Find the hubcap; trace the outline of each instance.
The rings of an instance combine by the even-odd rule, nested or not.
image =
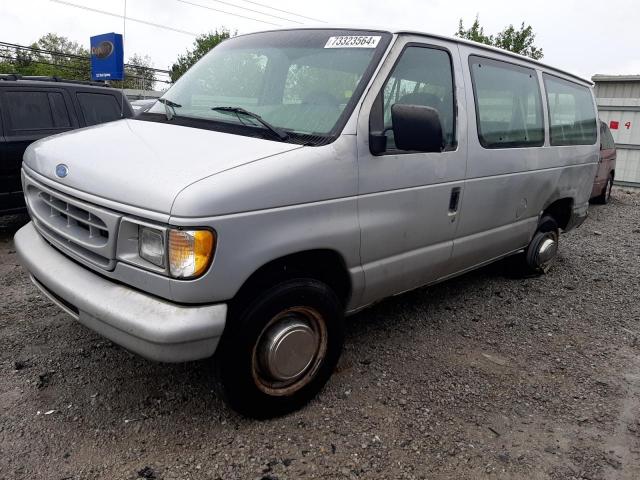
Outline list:
[[[261,355],[260,362],[263,370],[275,380],[282,381],[287,381],[298,378],[310,366],[318,347],[318,337],[308,325],[302,321],[292,318],[283,320],[269,330],[261,345]]]
[[[294,307],[281,312],[270,320],[262,332],[255,346],[253,356],[253,377],[257,386],[266,393],[273,395],[290,395],[304,386],[314,377],[325,356],[327,348],[327,336],[325,323],[319,312],[309,307]]]
[[[555,239],[550,236],[546,236],[540,243],[537,254],[537,262],[540,267],[544,269],[552,262],[555,257],[557,253],[557,243]]]

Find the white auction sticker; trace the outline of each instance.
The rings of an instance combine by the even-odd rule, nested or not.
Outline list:
[[[382,36],[331,36],[325,44],[324,48],[376,48]]]

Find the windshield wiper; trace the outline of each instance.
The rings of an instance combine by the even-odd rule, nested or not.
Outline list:
[[[255,113],[245,110],[244,108],[238,107],[218,106],[211,109],[215,111],[235,113],[240,121],[239,114],[242,114],[250,117],[256,120],[266,128],[276,135],[281,141],[285,141],[289,139],[289,135],[281,129],[271,124],[265,120],[259,115]]]
[[[183,106],[181,105],[164,98],[158,98],[157,101],[158,101],[164,105],[165,109],[165,113],[168,121],[171,121],[174,117],[176,115],[175,108],[179,108]]]

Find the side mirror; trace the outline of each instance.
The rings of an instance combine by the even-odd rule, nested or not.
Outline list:
[[[404,150],[424,152],[442,152],[444,145],[444,140],[441,121],[437,110],[431,107],[416,105],[393,104],[391,108],[391,112],[395,144],[399,149]]]

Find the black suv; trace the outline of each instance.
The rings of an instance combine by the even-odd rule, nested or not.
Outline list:
[[[18,213],[25,210],[20,175],[20,171],[23,154],[29,144],[41,138],[66,131],[133,116],[133,111],[129,103],[119,90],[97,83],[62,80],[55,77],[30,77],[10,74],[0,76],[0,214]]]

